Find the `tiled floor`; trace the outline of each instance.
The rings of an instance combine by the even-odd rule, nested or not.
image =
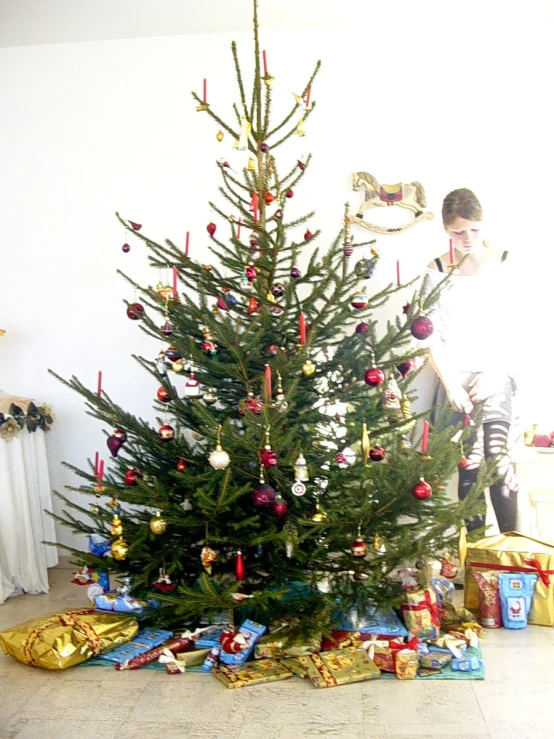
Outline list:
[[[197,674],[171,676],[155,671],[117,672],[108,668],[73,668],[66,671],[52,672],[19,664],[11,658],[0,654],[0,739],[243,739],[294,739],[301,737],[353,739],[443,739],[554,739],[554,628],[531,627],[522,631],[491,630],[482,644],[487,674],[486,681],[375,681],[316,691],[309,682],[294,678],[285,682],[234,690],[225,689],[212,675]],[[86,590],[70,584],[70,570],[51,569],[51,592],[47,595],[14,597],[0,607],[0,629],[32,617],[86,604]]]

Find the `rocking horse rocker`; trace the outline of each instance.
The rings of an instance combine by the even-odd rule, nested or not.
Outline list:
[[[392,185],[382,185],[370,174],[366,172],[358,172],[353,174],[353,190],[357,191],[362,185],[365,189],[365,198],[356,215],[350,218],[351,223],[355,223],[374,232],[385,234],[399,233],[406,230],[421,221],[433,219],[433,213],[423,210],[427,204],[424,188],[419,182],[403,183]],[[408,209],[414,213],[414,218],[403,225],[398,227],[386,227],[368,223],[364,219],[364,214],[367,209],[378,207],[389,207],[396,206]]]

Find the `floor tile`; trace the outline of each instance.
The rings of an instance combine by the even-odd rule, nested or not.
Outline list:
[[[39,719],[27,718],[21,718],[11,721],[3,731],[0,727],[0,739],[100,739],[115,739],[120,736],[118,722],[101,720],[97,717],[94,721],[86,718],[79,719],[55,718],[43,718]]]

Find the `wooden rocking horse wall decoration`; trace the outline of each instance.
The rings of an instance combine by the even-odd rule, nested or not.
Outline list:
[[[356,215],[350,217],[350,221],[372,231],[383,234],[390,234],[403,232],[417,223],[435,218],[432,213],[424,210],[427,204],[424,188],[419,182],[405,183],[400,183],[393,185],[380,184],[372,175],[366,172],[355,172],[353,176],[353,190],[357,191],[362,185],[365,189],[365,196],[364,201],[358,209]],[[364,214],[366,210],[376,207],[389,207],[396,206],[408,209],[414,213],[414,218],[399,227],[387,227],[369,223],[364,220]]]

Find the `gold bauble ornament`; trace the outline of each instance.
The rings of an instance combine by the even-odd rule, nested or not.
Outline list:
[[[121,520],[116,513],[112,520],[112,527],[110,531],[110,535],[112,536],[121,537],[123,529]]]
[[[211,452],[208,460],[210,464],[214,469],[219,470],[223,470],[228,466],[230,462],[230,458],[228,453],[224,450],[222,448],[220,444],[217,444],[216,449]]]
[[[218,142],[221,142],[224,138],[224,133],[220,130],[219,130],[216,135],[216,138]]]
[[[166,531],[167,527],[167,523],[161,516],[160,512],[158,510],[155,514],[149,523],[150,529],[156,536],[162,534]]]
[[[303,365],[302,367],[302,371],[305,376],[311,376],[315,371],[315,365],[310,361],[312,360],[307,360]]]
[[[129,548],[129,543],[120,537],[111,545],[111,551],[114,559],[119,560],[124,560],[127,556]]]
[[[373,551],[379,551],[382,549],[383,545],[383,539],[378,535],[380,534],[375,534],[373,538],[372,547]]]
[[[173,362],[171,366],[172,370],[176,373],[178,373],[182,372],[184,368],[184,363],[180,360],[176,360],[178,361]]]
[[[311,517],[311,521],[318,523],[322,522],[327,519],[327,515],[320,507],[318,502],[316,505],[316,509],[314,513]]]

